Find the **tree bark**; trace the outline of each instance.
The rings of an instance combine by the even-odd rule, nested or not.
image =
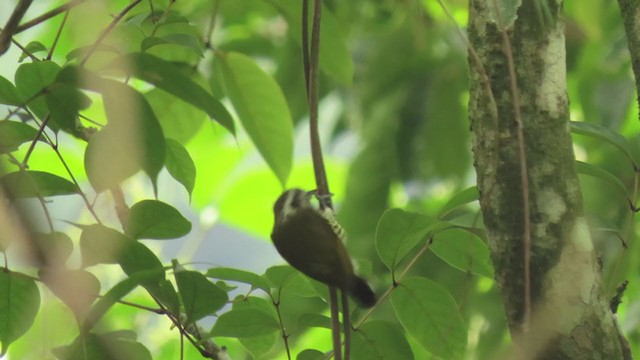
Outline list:
[[[512,357],[522,359],[624,359],[615,321],[602,288],[601,277],[588,226],[583,214],[581,193],[576,171],[569,125],[569,110],[566,86],[566,69],[564,27],[561,17],[562,0],[524,0],[512,18],[503,12],[497,16],[493,10],[496,0],[471,0],[469,19],[470,59],[470,91],[469,114],[473,138],[474,161],[482,211],[498,285],[500,289],[510,330],[516,349]]]

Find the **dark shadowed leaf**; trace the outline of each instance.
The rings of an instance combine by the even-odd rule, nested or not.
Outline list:
[[[48,111],[44,98],[38,96],[45,88],[54,82],[60,68],[57,64],[51,61],[40,61],[42,62],[23,63],[17,70],[15,76],[15,82],[17,90],[21,98],[21,103],[27,103],[29,109],[33,111],[38,118],[44,119]]]
[[[401,328],[396,324],[386,321],[375,320],[367,322],[360,327],[358,331],[353,333],[352,357],[355,359],[397,359],[410,360],[414,359],[413,353],[409,344]]]
[[[0,104],[13,105],[18,105],[22,102],[19,94],[15,86],[8,80],[0,75]]]
[[[271,291],[270,290],[270,285],[268,281],[259,275],[251,272],[233,268],[217,267],[208,269],[206,275],[207,277],[225,280],[235,281],[249,284],[256,288],[259,288],[267,292]]]
[[[16,151],[20,145],[24,143],[33,141],[36,137],[38,131],[34,128],[22,122],[10,121],[6,120],[4,121],[0,121],[0,154]]]
[[[80,239],[80,248],[82,259],[82,266],[86,267],[102,263],[110,264],[117,263],[120,257],[121,252],[125,250],[134,241],[117,230],[98,224],[79,226],[83,229]]]
[[[52,351],[57,358],[61,360],[120,360],[124,359],[147,360],[153,360],[150,351],[143,345],[131,339],[131,335],[127,333],[117,331],[112,333],[100,334],[95,334],[91,333],[77,337],[71,344],[53,349]]]

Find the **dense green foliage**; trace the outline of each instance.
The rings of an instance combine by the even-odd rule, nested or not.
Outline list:
[[[301,51],[301,0],[141,1],[123,13],[130,1],[86,1],[14,37],[16,43],[0,60],[0,247],[5,259],[0,274],[0,353],[12,359],[171,359],[223,355],[225,346],[231,359],[287,359],[287,346],[293,359],[320,359],[331,349],[326,287],[283,265],[274,264],[260,272],[233,266],[191,264],[193,258],[165,250],[168,242],[190,243],[218,224],[233,226],[235,237],[246,233],[266,243],[273,222],[272,203],[285,187],[314,188],[307,136],[307,109]],[[352,359],[488,359],[511,346],[477,203],[466,111],[468,94],[466,49],[460,33],[467,18],[466,1],[446,1],[450,19],[436,1],[391,1],[363,2],[325,0],[320,54],[321,84],[320,122],[330,187],[359,272],[371,282],[381,300],[369,314],[353,305]],[[630,282],[618,312],[619,321],[635,352],[640,352],[640,279],[635,210],[639,175],[640,143],[634,88],[621,20],[615,3],[599,0],[566,3],[568,79],[575,145],[584,197],[609,297],[624,278]],[[66,2],[54,1],[33,5],[23,20],[29,20]],[[0,3],[0,14],[10,14],[14,3]]]

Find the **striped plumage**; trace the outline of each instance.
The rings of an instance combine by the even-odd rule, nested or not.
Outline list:
[[[355,275],[351,261],[343,242],[345,238],[345,232],[336,220],[331,209],[319,210],[313,207],[310,201],[315,192],[307,192],[300,189],[290,189],[282,194],[275,203],[274,208],[275,221],[271,237],[276,248],[283,258],[292,266],[308,276],[325,284],[339,288],[349,294],[359,303],[364,306],[369,307],[375,303],[375,295],[365,280]]]

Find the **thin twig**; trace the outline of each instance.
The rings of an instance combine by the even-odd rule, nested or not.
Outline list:
[[[287,355],[287,360],[291,360],[291,356],[290,349],[288,341],[289,336],[286,332],[283,319],[281,314],[280,307],[280,291],[279,293],[277,302],[275,299],[272,295],[268,293],[276,310],[277,318],[278,316],[278,321],[280,325],[282,337],[285,347]]]
[[[48,60],[50,60],[56,47],[60,37],[69,15],[69,11],[67,10],[59,27],[53,42],[49,51],[46,58]]]
[[[119,13],[111,22],[89,49],[80,62],[80,65],[85,65],[89,58],[96,50],[102,42],[106,37],[114,28],[128,12],[132,10],[135,6],[139,4],[142,0],[134,0]]]
[[[301,41],[302,45],[303,63],[304,74],[305,80],[305,89],[307,93],[307,96],[309,96],[309,71],[310,67],[309,64],[309,49],[308,18],[308,0],[303,0],[302,5],[302,37]]]
[[[45,13],[37,17],[18,26],[15,31],[14,35],[26,30],[34,26],[38,25],[51,18],[56,16],[61,13],[66,11],[82,3],[87,0],[72,0],[67,3]]]

